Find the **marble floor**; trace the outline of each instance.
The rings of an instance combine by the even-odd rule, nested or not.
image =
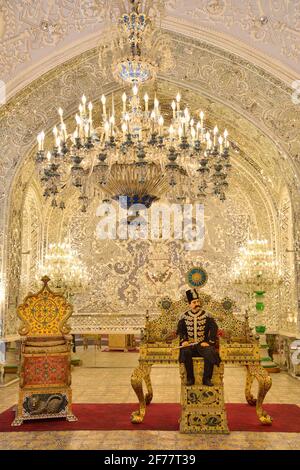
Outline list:
[[[196,449],[300,449],[300,434],[294,433],[273,433],[233,432],[229,435],[194,436],[181,434],[177,432],[155,431],[140,431],[75,431],[16,433],[0,433],[0,449],[160,449],[178,449],[187,450]],[[77,350],[76,356],[80,356],[83,363],[81,367],[74,367],[72,377],[73,401],[77,403],[134,403],[138,401],[130,386],[130,377],[133,369],[138,363],[138,353],[108,352],[102,352],[90,346],[87,351]],[[155,366],[152,372],[152,378],[154,393],[153,402],[179,402],[180,387],[178,370],[178,366]],[[300,406],[300,380],[291,377],[285,371],[278,374],[272,374],[273,385],[266,398],[265,403],[292,403]],[[242,368],[226,366],[225,371],[225,400],[232,403],[244,402],[244,387],[245,373]],[[18,383],[8,387],[0,389],[0,413],[16,403],[17,399]]]

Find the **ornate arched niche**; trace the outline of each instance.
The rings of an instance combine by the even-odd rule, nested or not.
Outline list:
[[[241,243],[245,237],[251,236],[268,238],[277,257],[282,247],[279,242],[279,212],[280,195],[284,188],[291,203],[291,217],[293,222],[292,245],[300,238],[300,222],[299,172],[298,163],[300,151],[299,142],[300,119],[298,110],[291,100],[291,89],[269,73],[240,58],[221,49],[201,41],[173,34],[173,46],[177,62],[175,70],[158,81],[157,94],[169,98],[175,96],[179,85],[183,92],[183,99],[193,105],[195,111],[202,107],[212,122],[219,122],[221,127],[227,126],[237,149],[233,171],[237,176],[232,182],[227,204],[237,220],[225,229]],[[15,308],[20,290],[24,196],[30,177],[26,165],[30,166],[37,133],[43,128],[49,133],[57,121],[57,107],[62,106],[67,117],[72,115],[83,92],[96,103],[103,92],[107,94],[116,88],[115,84],[103,82],[98,65],[97,50],[93,49],[55,68],[42,76],[11,99],[0,111],[0,131],[3,157],[0,162],[0,265],[6,288],[6,299],[1,308],[5,321],[5,335],[16,332]],[[211,290],[220,273],[225,273],[227,244],[222,244],[225,236],[221,230],[214,235],[219,241],[219,245],[210,247],[212,279]],[[43,211],[46,215],[42,240],[43,247],[51,238],[51,210],[43,204]],[[64,236],[65,227],[76,225],[76,210],[67,209],[60,227],[60,236]],[[236,235],[236,231],[247,225],[247,231]],[[86,309],[86,304],[78,305],[78,312]],[[97,313],[103,304],[95,303]],[[134,292],[130,294],[133,300],[137,297]],[[223,246],[221,253],[217,251],[218,246]],[[300,275],[296,266],[296,279]]]

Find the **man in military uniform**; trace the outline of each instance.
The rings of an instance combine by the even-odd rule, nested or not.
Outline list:
[[[187,385],[193,385],[195,381],[193,367],[193,357],[204,357],[203,385],[213,386],[211,380],[213,373],[213,369],[214,365],[219,365],[221,360],[215,348],[218,326],[214,319],[208,316],[206,312],[202,309],[197,291],[195,289],[186,291],[187,298],[191,309],[184,313],[178,322],[177,333],[180,338],[180,343],[181,347],[180,352],[179,361],[185,364],[187,375]],[[198,344],[188,345],[191,343],[196,343]]]

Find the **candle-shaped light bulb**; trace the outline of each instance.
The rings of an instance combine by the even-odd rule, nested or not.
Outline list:
[[[63,110],[61,107],[58,109],[58,113],[60,117],[61,122],[63,122]]]
[[[153,135],[154,131],[155,117],[155,113],[153,109],[150,116],[151,120],[151,132]]]
[[[47,153],[47,158],[49,164],[51,160],[51,153],[49,150]]]
[[[86,110],[86,98],[84,94],[81,99],[82,101],[82,106],[83,104],[82,108],[84,114]]]
[[[81,125],[81,119],[77,113],[75,116],[76,123],[77,125]]]
[[[171,107],[173,111],[173,119],[175,119],[176,104],[174,100],[173,100],[171,104]]]
[[[161,116],[160,116],[158,121],[159,125],[159,133],[160,137],[162,135],[162,131],[164,122],[164,118]]]
[[[204,113],[202,110],[200,113],[200,120],[201,128],[203,128]]]
[[[123,134],[123,138],[125,138],[125,136],[127,128],[126,123],[123,122],[122,126],[121,126]]]
[[[179,138],[181,138],[183,134],[183,129],[181,126],[178,128],[178,132]]]
[[[103,117],[105,120],[106,116],[106,97],[103,95],[102,94],[101,101],[102,105]]]
[[[191,129],[191,134],[193,142],[194,141],[196,136],[196,132],[193,126]]]
[[[220,153],[224,152],[223,151],[223,138],[221,135],[218,140],[218,141],[220,148]]]
[[[104,125],[105,135],[105,140],[108,140],[109,135],[109,131],[110,125],[109,127],[109,122],[106,121]]]
[[[92,114],[93,106],[92,102],[89,102],[88,106],[89,114],[89,120],[92,121]]]
[[[132,89],[134,97],[135,96],[137,96],[138,92],[138,88],[136,84],[135,84]]]
[[[214,139],[213,143],[215,147],[217,144],[217,140],[218,128],[219,127],[215,126],[213,131]]]
[[[159,105],[159,101],[156,97],[154,100],[154,108],[157,109],[158,109]]]
[[[177,107],[177,111],[180,111],[180,105],[181,95],[178,93],[176,97]]]
[[[41,140],[41,150],[44,150],[44,144],[45,134],[43,130],[40,134]]]
[[[190,122],[190,126],[193,127],[194,125],[194,119],[191,119]]]
[[[65,142],[67,140],[67,136],[66,125],[67,124],[63,123],[61,125],[61,130],[63,134],[63,138]]]
[[[225,129],[224,134],[224,142],[225,148],[228,148],[229,146],[228,136],[228,132],[227,129]]]
[[[58,134],[58,130],[56,126],[53,128],[54,139],[55,138],[56,139]]]
[[[199,136],[201,127],[201,123],[198,121],[196,127],[196,136],[197,140],[199,140]]]
[[[125,91],[122,95],[123,109],[123,113],[127,112],[126,111],[126,103],[127,97]]]
[[[130,121],[129,116],[127,112],[124,117],[126,123],[127,129],[128,134],[129,132],[129,119]]]
[[[81,115],[82,117],[83,111],[83,107],[81,103],[79,106],[80,117]]]
[[[39,133],[37,136],[38,147],[38,151],[42,150],[41,149],[41,136]]]
[[[110,134],[112,137],[113,133],[113,130],[115,122],[114,116],[112,116],[109,118],[110,130]]]
[[[149,97],[147,93],[146,92],[144,96],[145,106],[145,111],[148,112],[148,105]]]

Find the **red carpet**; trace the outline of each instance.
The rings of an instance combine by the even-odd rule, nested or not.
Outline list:
[[[178,421],[180,414],[180,404],[154,404],[148,405],[146,415],[143,423],[134,425],[130,421],[130,413],[138,408],[136,404],[77,404],[73,405],[73,412],[78,417],[78,422],[67,422],[66,420],[58,419],[43,421],[27,421],[19,427],[11,427],[11,423],[14,418],[14,413],[12,407],[1,414],[0,415],[0,432],[47,431],[82,430],[154,430],[177,431],[179,428]],[[256,415],[255,408],[245,404],[226,404],[229,429],[233,431],[276,432],[300,432],[300,406],[289,404],[267,404],[263,407],[273,418],[273,426],[264,426],[259,423]]]

